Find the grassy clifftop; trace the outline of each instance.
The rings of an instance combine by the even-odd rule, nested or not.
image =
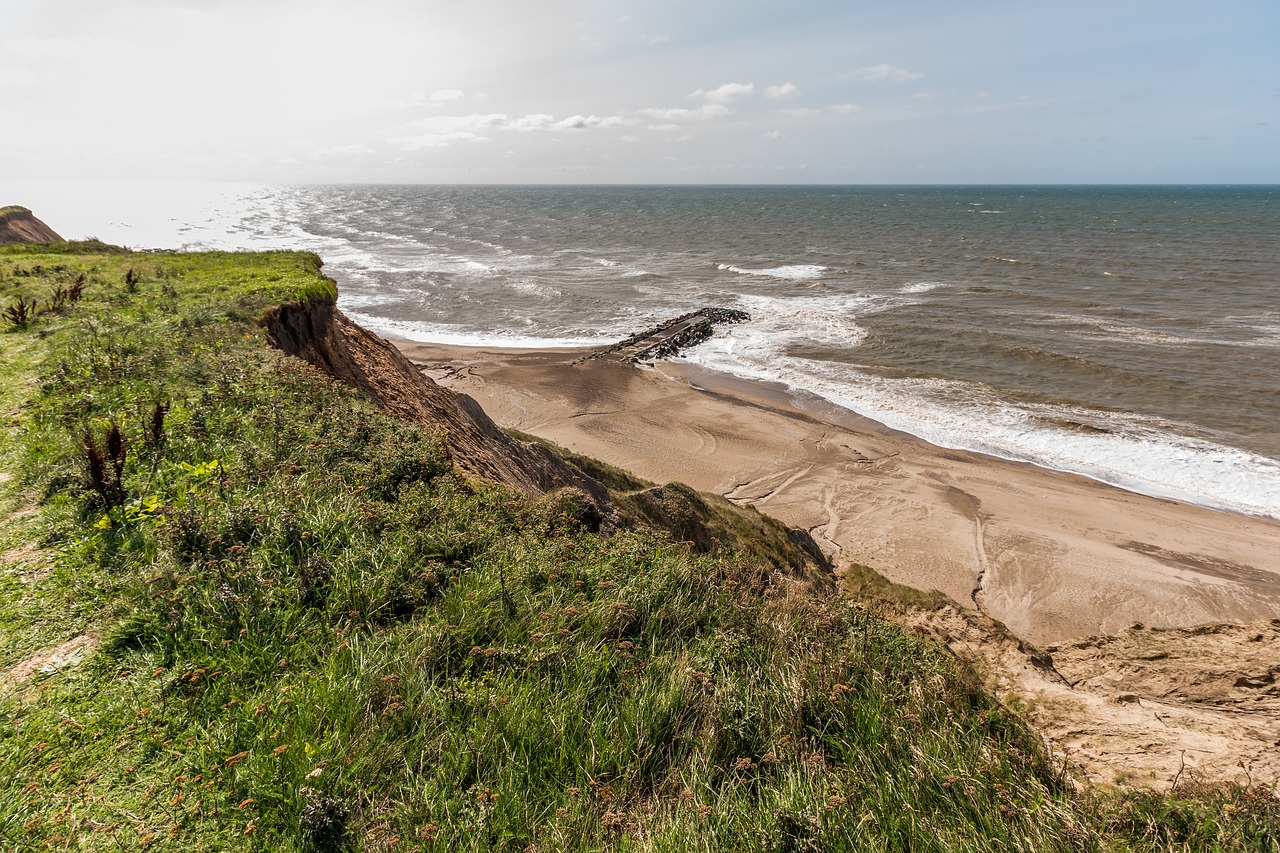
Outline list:
[[[0,248],[0,311],[26,306],[0,318],[3,524],[0,541],[0,849],[521,850],[938,850],[1275,849],[1278,817],[1257,793],[1220,792],[1197,802],[1134,798],[1107,802],[1079,795],[1048,763],[1036,739],[945,652],[857,604],[822,595],[746,548],[701,554],[646,529],[590,534],[572,500],[539,500],[462,476],[433,425],[394,419],[325,373],[269,347],[259,318],[279,304],[334,297],[312,254],[136,254],[97,245]]]

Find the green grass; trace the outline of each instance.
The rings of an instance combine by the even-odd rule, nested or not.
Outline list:
[[[98,637],[98,648],[82,662],[55,660],[0,693],[0,849],[359,850],[1275,850],[1279,818],[1266,796],[1230,789],[1181,799],[1080,797],[1046,760],[1036,738],[945,651],[853,602],[822,595],[751,549],[754,523],[736,528],[742,547],[695,550],[644,528],[604,538],[576,528],[553,505],[462,479],[430,426],[398,423],[308,366],[268,348],[257,319],[274,304],[333,296],[314,256],[299,253],[148,255],[79,246],[0,249],[0,308],[19,298],[40,300],[34,319],[0,329],[6,430],[0,449],[8,517],[1,530],[0,666],[5,671],[78,634]],[[47,311],[47,293],[85,275],[82,299]],[[689,498],[700,524],[740,525],[739,516]],[[96,485],[87,465],[86,433],[107,459]],[[650,486],[602,470],[620,492],[644,493]],[[113,424],[123,437],[123,453],[107,451]]]

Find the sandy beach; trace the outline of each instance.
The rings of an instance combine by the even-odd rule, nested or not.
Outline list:
[[[809,529],[838,565],[852,562],[870,566],[893,580],[923,590],[939,590],[960,604],[979,608],[1028,641],[1040,645],[1119,631],[1135,623],[1157,628],[1276,618],[1280,611],[1280,523],[1131,493],[1086,478],[933,445],[781,386],[745,381],[673,361],[640,368],[602,359],[574,362],[583,351],[536,351],[393,342],[435,381],[474,397],[499,424],[543,437],[661,483],[677,480],[751,504],[793,526]]]

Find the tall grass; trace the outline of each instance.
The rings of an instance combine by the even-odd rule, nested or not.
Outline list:
[[[1,603],[8,637],[98,636],[98,650],[84,663],[55,662],[10,686],[0,708],[0,844],[4,849],[523,850],[1005,850],[1180,849],[1207,836],[1205,815],[1170,800],[1102,802],[1081,799],[1045,758],[1035,737],[943,650],[856,603],[822,595],[759,557],[694,553],[649,531],[593,536],[547,504],[461,478],[431,427],[396,422],[306,365],[268,349],[254,321],[274,293],[304,294],[327,285],[309,256],[0,255],[0,288],[29,288],[33,277],[9,274],[40,263],[39,280],[87,274],[84,300],[3,335],[17,415],[5,460],[17,476],[6,487],[39,503],[37,516],[10,522],[5,535],[37,537],[48,570]],[[1244,833],[1263,808],[1223,810],[1219,849],[1274,849],[1276,820]],[[94,487],[84,434],[103,436],[118,429],[119,499]],[[26,639],[2,663],[9,667],[34,651]],[[129,293],[122,270],[147,270]]]

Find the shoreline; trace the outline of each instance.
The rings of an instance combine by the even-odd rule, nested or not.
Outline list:
[[[582,348],[539,350],[435,344],[388,338],[435,381],[474,397],[500,425],[532,433],[661,483],[675,480],[755,506],[788,524],[809,530],[839,566],[851,562],[870,566],[896,582],[926,591],[936,589],[963,605],[977,607],[1035,645],[1117,632],[1134,623],[1173,628],[1214,622],[1271,619],[1280,613],[1280,522],[1127,491],[1092,478],[974,452],[943,448],[778,383],[747,380],[683,362],[662,362],[644,369],[600,360],[571,364]]]

